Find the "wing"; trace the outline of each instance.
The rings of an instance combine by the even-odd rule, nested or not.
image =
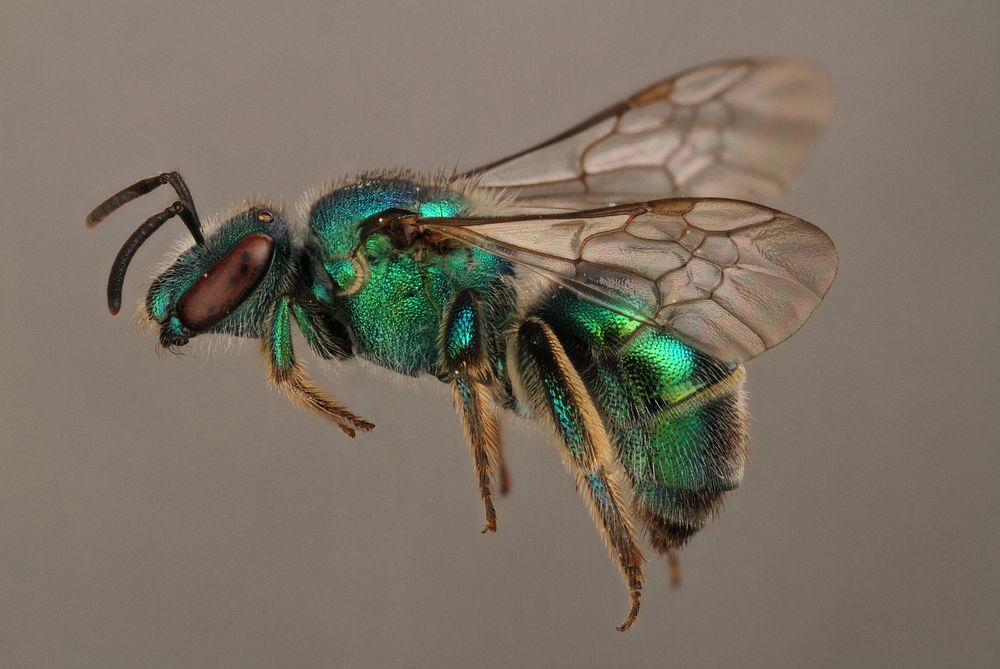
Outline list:
[[[831,90],[826,76],[814,67],[800,62],[772,59],[742,59],[716,62],[683,72],[647,88],[544,143],[468,173],[478,177],[481,187],[519,189],[519,196],[535,206],[572,209],[682,195],[746,198],[771,195],[781,190],[824,128],[831,111]]]
[[[581,298],[632,318],[670,330],[687,343],[721,360],[743,362],[784,341],[798,330],[824,296],[836,273],[838,258],[833,243],[825,233],[808,222],[764,206],[736,200],[704,198],[683,198],[632,204],[560,215],[540,215],[479,219],[423,218],[414,222],[421,227],[473,245],[535,271],[578,294]]]

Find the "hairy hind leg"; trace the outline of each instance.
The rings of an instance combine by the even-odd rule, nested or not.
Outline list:
[[[642,566],[644,561],[627,507],[622,498],[621,485],[618,481],[608,434],[591,397],[553,330],[542,320],[531,316],[521,323],[512,341],[513,350],[510,356],[519,384],[536,411],[551,418],[564,450],[565,461],[575,475],[578,489],[584,496],[613,558],[617,561],[629,591],[630,609],[626,619],[617,627],[621,631],[628,629],[636,619],[640,607],[643,578]]]

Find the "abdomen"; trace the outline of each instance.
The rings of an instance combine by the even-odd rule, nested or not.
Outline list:
[[[663,553],[681,545],[711,519],[725,492],[738,486],[742,476],[746,453],[745,412],[742,394],[744,368],[713,359],[664,332],[581,300],[567,290],[558,290],[539,301],[530,312],[546,321],[555,331],[595,400],[634,492],[634,511],[647,529],[652,546]]]

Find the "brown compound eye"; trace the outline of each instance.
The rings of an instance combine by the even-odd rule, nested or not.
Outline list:
[[[204,274],[186,291],[177,304],[177,314],[183,324],[192,331],[201,332],[213,326],[234,311],[255,288],[268,270],[274,249],[274,240],[267,235],[258,233],[246,236]]]

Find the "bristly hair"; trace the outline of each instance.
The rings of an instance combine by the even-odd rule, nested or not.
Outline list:
[[[318,200],[340,189],[372,180],[395,180],[408,181],[426,188],[429,192],[449,193],[460,196],[467,205],[462,215],[473,216],[495,216],[503,212],[513,201],[513,195],[504,189],[480,188],[478,175],[472,177],[461,175],[454,169],[450,172],[443,170],[433,173],[416,171],[405,168],[389,168],[378,170],[366,171],[338,179],[307,190],[299,199],[296,205],[298,216],[302,221],[308,221],[312,205]]]

